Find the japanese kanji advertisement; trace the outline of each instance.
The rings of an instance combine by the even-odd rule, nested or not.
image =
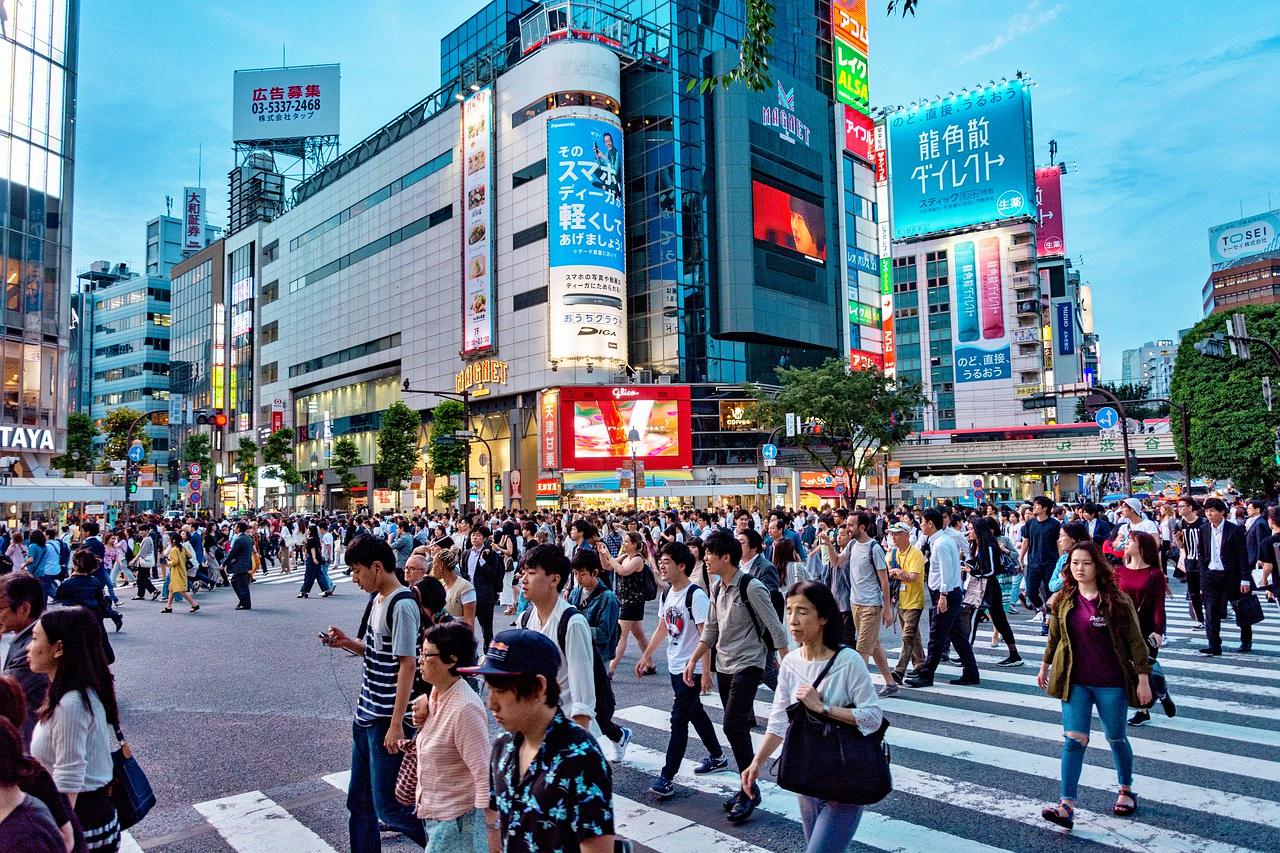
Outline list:
[[[493,284],[492,265],[492,90],[484,89],[472,95],[463,105],[463,154],[462,205],[464,213],[462,220],[462,354],[466,356],[492,349],[494,345]]]
[[[1001,245],[1003,232],[995,231],[976,237],[959,238],[951,243],[949,254],[953,261],[953,339],[956,384],[996,380],[1007,380],[1012,376],[1008,317],[1012,290],[1005,285],[1004,264],[1007,259]]]
[[[206,226],[206,188],[185,187],[183,193],[183,247],[185,251],[198,251],[204,247],[204,234]]]
[[[237,141],[261,141],[339,135],[339,102],[340,66],[333,64],[252,70],[235,72],[233,86],[233,138]]]
[[[552,361],[625,362],[627,356],[625,248],[621,128],[616,118],[601,116],[554,117],[548,120],[549,290],[549,352]]]

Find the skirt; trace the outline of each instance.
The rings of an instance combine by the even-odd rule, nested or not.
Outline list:
[[[115,853],[119,850],[120,830],[115,807],[108,793],[108,788],[104,787],[93,791],[80,793],[77,797],[74,811],[82,827],[86,845],[89,850]]]

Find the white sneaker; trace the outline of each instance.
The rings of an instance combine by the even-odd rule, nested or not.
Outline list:
[[[999,637],[994,637],[990,642],[990,648],[994,649],[999,647]]]
[[[1037,613],[1030,618],[1026,620],[1027,624],[1043,622],[1042,614]]]

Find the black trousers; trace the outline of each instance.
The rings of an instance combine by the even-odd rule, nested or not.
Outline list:
[[[150,593],[159,592],[152,581],[150,574],[151,570],[140,566],[136,571],[137,589],[137,597],[141,598]]]
[[[1201,624],[1206,622],[1204,613],[1201,583],[1201,573],[1199,569],[1187,568],[1186,577],[1192,615]]]
[[[1017,654],[1016,641],[1005,611],[1002,591],[998,577],[992,576],[987,579],[984,595],[984,603],[988,608],[987,613],[992,625],[996,629],[1011,655]],[[974,632],[970,639],[971,644],[976,637],[976,628],[977,624],[975,618]]]
[[[763,675],[762,667],[749,667],[733,674],[719,672],[716,680],[723,708],[722,728],[730,746],[739,772],[749,766],[755,756],[750,733],[756,721],[754,707],[755,697]]]
[[[488,646],[492,639],[494,633],[493,629],[494,609],[497,603],[497,597],[483,597],[477,596],[476,607],[476,617],[482,631],[483,641],[483,648],[487,650]]]
[[[684,684],[682,674],[672,673],[670,678],[674,694],[670,725],[671,729],[662,776],[669,780],[673,780],[686,753],[689,737],[689,725],[692,724],[711,757],[718,758],[723,755],[713,724],[701,702],[700,693],[701,674],[695,678],[695,685],[691,687]]]
[[[249,581],[249,575],[245,573],[235,573],[230,576],[230,583],[238,599],[238,603],[247,609],[251,609],[251,599]]]
[[[978,677],[979,673],[973,651],[968,639],[966,627],[961,617],[963,605],[963,589],[957,588],[946,594],[947,611],[943,612],[936,606],[941,597],[936,591],[930,591],[933,607],[930,612],[930,634],[925,663],[914,671],[922,678],[933,679],[937,667],[950,646],[954,646],[962,662],[962,672],[965,677]]]
[[[1200,574],[1200,590],[1205,619],[1206,633],[1209,648],[1220,652],[1222,647],[1221,624],[1228,612],[1228,600],[1234,600],[1239,594],[1239,586],[1233,588],[1222,572],[1203,570]],[[1239,626],[1241,645],[1247,647],[1251,645],[1252,637],[1252,626]]]

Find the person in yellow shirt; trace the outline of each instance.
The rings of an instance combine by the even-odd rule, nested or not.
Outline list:
[[[897,602],[902,641],[900,657],[892,673],[895,682],[901,684],[905,677],[908,663],[917,668],[925,659],[923,645],[919,630],[919,623],[925,604],[925,559],[921,550],[911,544],[911,527],[900,522],[892,525],[889,530],[894,546],[888,556],[888,578],[901,582]]]

